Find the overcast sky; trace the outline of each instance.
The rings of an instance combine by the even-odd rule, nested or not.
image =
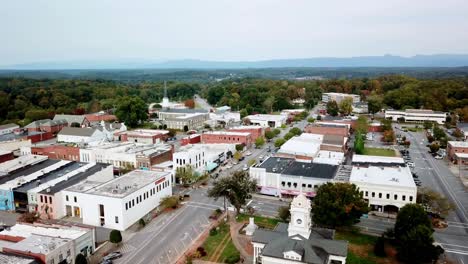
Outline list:
[[[305,58],[331,56],[342,57],[389,54],[407,56],[418,54],[457,53],[468,53],[468,0],[364,0],[206,0],[77,0],[73,1],[55,0],[12,0],[2,1],[0,11],[0,65],[6,65],[35,62],[82,60],[110,60],[133,59],[161,60],[174,59],[233,60],[257,60],[287,58]]]

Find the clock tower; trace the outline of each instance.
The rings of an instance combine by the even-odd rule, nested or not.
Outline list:
[[[311,202],[304,194],[300,193],[298,196],[293,199],[290,210],[291,218],[288,228],[288,236],[290,237],[298,234],[302,236],[307,239],[309,238],[311,231],[311,227],[312,223],[311,218]]]

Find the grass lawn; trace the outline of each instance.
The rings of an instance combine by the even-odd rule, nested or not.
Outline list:
[[[335,239],[340,240],[345,240],[349,242],[348,249],[347,264],[394,264],[399,263],[395,258],[395,254],[392,254],[392,256],[382,257],[378,257],[374,254],[373,249],[377,239],[377,237],[364,234],[354,231],[336,231]],[[394,252],[393,248],[387,248],[389,252]]]
[[[220,224],[219,229],[217,234],[208,236],[202,246],[206,250],[207,255],[201,259],[216,262],[225,262],[226,258],[233,255],[240,254],[234,245],[231,239],[229,225],[227,224]]]
[[[263,217],[259,216],[254,216],[254,218],[255,224],[262,228],[269,229],[274,229],[279,222],[283,222],[280,219]],[[237,222],[248,222],[251,216],[244,214],[239,214],[236,219]]]
[[[379,148],[375,148],[365,147],[364,150],[363,154],[366,155],[380,156],[395,157],[396,155],[395,151],[392,149]]]

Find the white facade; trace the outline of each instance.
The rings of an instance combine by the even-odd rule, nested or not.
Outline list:
[[[206,171],[210,163],[215,163],[222,162],[227,159],[229,151],[233,155],[235,152],[235,144],[196,144],[192,145],[187,145],[179,149],[179,151],[173,154],[173,166],[174,172],[180,167],[191,166],[196,172],[202,173]]]
[[[309,162],[313,158],[318,154],[320,150],[320,146],[323,140],[323,135],[307,133],[304,133],[299,136],[294,137],[285,142],[278,151],[278,154],[282,154],[289,155],[292,157],[300,156],[298,157],[307,157]]]
[[[254,125],[259,125],[263,127],[270,127],[279,128],[284,124],[286,124],[287,118],[287,116],[281,115],[256,114],[258,115],[249,115],[244,118],[250,120],[250,123]]]
[[[19,126],[15,124],[7,124],[5,125],[0,125],[0,135],[3,135],[13,133],[14,130],[19,128]]]
[[[368,200],[373,210],[381,212],[386,211],[386,206],[393,206],[399,209],[400,208],[409,203],[416,203],[417,189],[413,179],[411,171],[408,167],[400,166],[366,166],[368,167],[353,166],[350,178],[350,183],[355,184],[363,194],[364,199]]]
[[[111,229],[125,230],[158,206],[163,197],[172,196],[171,177],[170,173],[163,172],[136,170],[108,182],[96,186],[88,182],[84,183],[78,184],[63,191],[63,196],[70,196],[69,201],[63,200],[64,207],[79,207],[84,224],[96,226],[100,226]]]
[[[67,127],[62,130],[62,131],[58,133],[57,138],[57,142],[61,142],[79,144],[88,144],[93,142],[106,141],[108,140],[107,134],[105,132],[98,130],[100,129],[84,128],[75,128]],[[62,133],[64,129],[87,129],[85,130],[91,129],[93,130],[92,134],[74,134]]]
[[[330,101],[335,101],[338,103],[339,103],[346,98],[352,98],[354,104],[355,103],[359,103],[360,101],[360,96],[355,94],[337,93],[329,92],[331,93],[323,93],[322,96],[322,102],[326,103]]]
[[[423,122],[425,121],[436,122],[439,124],[444,124],[446,120],[447,113],[421,109],[408,109],[404,111],[396,110],[385,110],[385,119],[390,119],[397,122],[399,118],[404,118],[405,122]]]

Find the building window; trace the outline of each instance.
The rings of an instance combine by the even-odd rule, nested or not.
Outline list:
[[[372,197],[375,197],[375,192],[372,192]]]
[[[135,201],[136,200],[132,199],[132,206],[135,206]]]
[[[43,203],[43,197],[44,196],[40,195],[40,202]]]
[[[365,194],[366,197],[368,197],[368,191],[366,191]]]
[[[49,203],[52,204],[52,197],[49,197]]]
[[[406,196],[404,194],[402,197],[403,202],[404,201],[406,200]]]
[[[118,216],[115,216],[115,223],[119,223],[119,221]]]
[[[71,254],[71,252],[68,248],[67,252],[67,256],[70,256]]]
[[[413,196],[409,196],[409,201],[412,202],[413,200]]]
[[[306,184],[303,183],[302,186],[304,188],[306,188]]]
[[[390,194],[387,193],[386,195],[386,199],[390,199]]]
[[[77,197],[75,195],[74,197],[74,201],[76,204],[77,201]]]
[[[69,198],[67,194],[66,197],[66,201],[69,201]]]
[[[312,188],[312,185],[310,184],[307,185],[308,188]]]
[[[379,198],[382,198],[382,193],[379,193]]]
[[[128,203],[125,203],[125,209],[128,210]]]
[[[398,195],[395,194],[394,196],[394,200],[398,200]]]

